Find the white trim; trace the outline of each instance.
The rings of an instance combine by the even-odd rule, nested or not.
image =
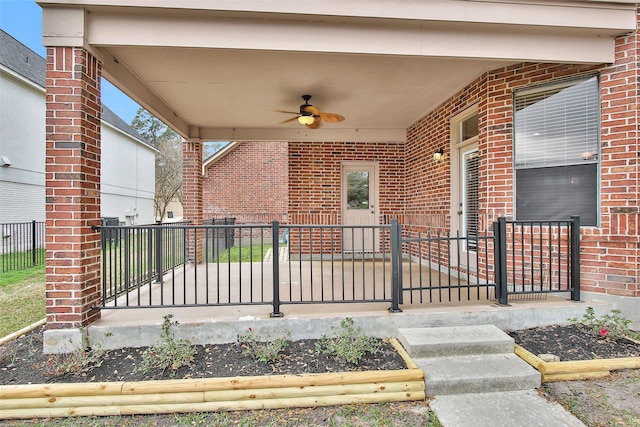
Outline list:
[[[9,68],[4,65],[0,64],[0,72],[6,74],[10,78],[18,82],[23,84],[29,88],[41,94],[46,94],[46,90],[41,86],[38,83],[34,82],[23,75]]]
[[[215,153],[203,162],[202,168],[202,172],[203,176],[206,176],[207,169],[215,163],[220,160],[232,151],[239,145],[243,142],[233,141],[235,142],[231,142],[221,149]]]

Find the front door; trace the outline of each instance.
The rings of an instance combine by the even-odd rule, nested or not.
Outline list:
[[[451,137],[452,167],[451,171],[452,193],[452,234],[462,238],[459,242],[459,246],[452,251],[452,261],[462,269],[470,271],[477,271],[477,257],[478,243],[477,239],[480,225],[479,220],[479,184],[478,125],[478,115],[476,107],[472,107],[451,119]]]
[[[377,180],[377,164],[373,162],[344,162],[342,166],[342,205],[343,225],[352,226],[370,226],[377,225],[377,199],[378,195]],[[345,229],[343,233],[343,252],[375,252],[377,245],[377,230],[370,228],[362,228],[354,227]]]

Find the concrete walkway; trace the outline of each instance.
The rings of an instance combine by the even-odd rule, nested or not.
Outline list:
[[[541,374],[514,354],[514,342],[512,338],[494,325],[473,325],[457,327],[416,328],[403,328],[398,330],[398,339],[418,366],[424,370],[427,395],[436,397],[431,403],[431,407],[444,427],[511,427],[516,426],[537,427],[584,427],[583,423],[560,406],[539,395],[537,390],[541,384]]]
[[[519,426],[526,427],[586,427],[583,423],[559,405],[550,402],[539,394],[536,390],[458,394],[437,396],[431,405],[443,427],[514,427]]]

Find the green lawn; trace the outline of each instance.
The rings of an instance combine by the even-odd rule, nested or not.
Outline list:
[[[23,270],[4,273],[0,274],[0,338],[5,336],[40,320],[45,317],[45,266],[43,265]]]
[[[265,245],[241,246],[234,246],[222,253],[219,258],[218,262],[261,262],[272,246],[271,244],[263,244]]]

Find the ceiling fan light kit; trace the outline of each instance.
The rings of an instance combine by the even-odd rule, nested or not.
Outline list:
[[[297,119],[300,124],[305,125],[310,125],[314,123],[315,119],[315,118],[312,113],[307,113],[305,112],[300,115]]]
[[[326,122],[335,123],[343,121],[344,117],[340,114],[320,112],[318,108],[309,103],[312,96],[310,95],[302,95],[302,97],[305,102],[299,108],[299,113],[289,112],[290,111],[277,110],[280,112],[288,114],[295,114],[296,116],[283,122],[286,123],[296,120],[301,124],[313,129],[317,129],[322,121]]]

